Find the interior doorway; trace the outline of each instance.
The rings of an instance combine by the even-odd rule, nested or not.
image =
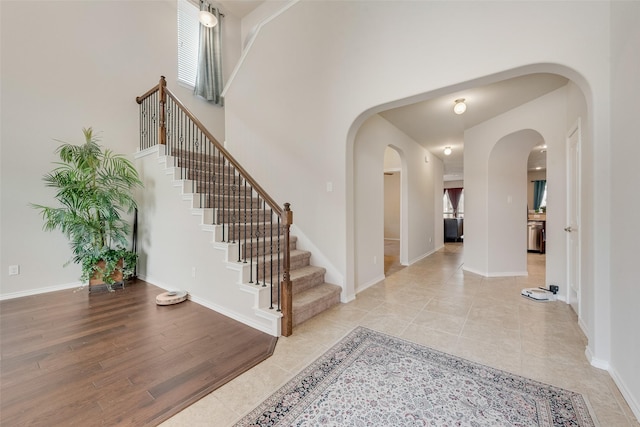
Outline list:
[[[529,155],[527,163],[527,239],[526,247],[527,259],[527,271],[530,279],[543,287],[546,282],[547,222],[547,144],[543,141],[533,147]]]
[[[400,261],[401,239],[401,184],[402,180],[401,167],[401,161],[399,153],[389,145],[385,150],[384,171],[384,270],[385,277],[390,275],[404,268]]]

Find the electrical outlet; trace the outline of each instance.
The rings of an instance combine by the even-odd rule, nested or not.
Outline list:
[[[377,264],[377,256],[374,256],[373,259],[373,263],[376,264]]]
[[[549,289],[553,294],[557,294],[559,290],[559,286],[557,285],[550,285]]]
[[[18,265],[11,265],[9,266],[9,270],[8,272],[9,276],[18,275],[20,274],[20,266]]]
[[[196,278],[196,267],[192,267],[192,273],[191,271],[192,277],[192,278]]]

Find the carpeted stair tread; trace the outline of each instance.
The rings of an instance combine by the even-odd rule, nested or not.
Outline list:
[[[333,306],[340,303],[340,299],[341,287],[332,284],[325,283],[313,287],[297,295],[293,299],[293,326],[298,325]]]
[[[294,296],[314,286],[324,282],[324,275],[326,272],[326,268],[310,265],[290,271],[290,278],[292,282],[292,290]]]
[[[302,293],[315,286],[322,285],[325,281],[325,274],[326,270],[325,268],[311,265],[307,265],[290,271],[290,279],[292,283],[292,293],[294,301]],[[278,298],[277,294],[274,294],[272,302],[276,303]]]
[[[278,221],[271,221],[273,212],[261,198],[256,198],[252,186],[247,185],[236,169],[217,155],[210,153],[196,153],[176,148],[173,153],[177,160],[181,179],[190,184],[191,191],[183,190],[192,194],[198,208],[214,208],[214,223],[224,224],[221,240],[232,243],[241,242],[240,252],[251,256],[245,260],[250,264],[252,280],[260,282],[264,278],[268,282],[277,282],[281,280],[282,272],[277,268],[278,254],[271,260],[270,252],[283,250],[278,245],[284,245],[284,237],[280,235],[286,229],[278,226]],[[296,237],[292,235],[290,239],[290,279],[292,283],[293,324],[298,325],[333,306],[340,303],[341,286],[325,283],[326,268],[310,265],[311,252],[296,248]],[[277,295],[274,295],[274,303],[277,303]],[[273,262],[275,271],[270,270]]]

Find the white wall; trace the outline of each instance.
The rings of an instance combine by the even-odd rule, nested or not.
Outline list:
[[[530,149],[542,140],[547,144],[549,199],[559,201],[547,215],[547,283],[564,284],[566,273],[564,262],[565,245],[563,227],[565,216],[564,196],[566,192],[566,179],[564,175],[565,141],[567,122],[565,117],[567,108],[566,91],[564,87],[539,98],[472,128],[465,132],[465,269],[484,275],[495,276],[509,274],[518,270],[496,268],[497,264],[493,260],[514,256],[513,251],[520,255],[518,261],[511,260],[515,263],[525,263],[523,267],[526,272],[526,241],[517,243],[512,237],[514,233],[524,239],[526,235],[526,162]],[[490,160],[495,145],[504,137],[526,129],[533,129],[536,133],[520,152],[519,164],[514,168],[506,162],[496,171]],[[491,183],[492,173],[499,173],[507,169],[519,186],[519,190],[511,189],[512,194],[505,192],[492,193]],[[498,233],[504,218],[500,217],[507,205],[512,211],[511,219],[519,224],[513,223],[508,234]],[[565,287],[561,286],[562,296],[567,293]],[[512,196],[512,203],[508,204],[507,196]],[[553,262],[559,258],[563,259],[561,263]]]
[[[139,231],[139,258],[138,273],[140,278],[168,290],[186,290],[192,300],[267,333],[278,336],[279,326],[279,316],[274,309],[271,315],[256,315],[253,309],[259,306],[257,293],[269,288],[256,287],[247,289],[242,283],[248,282],[248,264],[243,281],[240,270],[233,261],[237,260],[237,246],[231,246],[228,254],[224,245],[214,246],[214,232],[202,229],[202,215],[193,215],[200,210],[193,210],[191,200],[183,197],[182,189],[174,185],[174,176],[165,170],[165,163],[159,162],[165,151],[157,146],[136,155],[136,166],[146,187],[140,198]]]
[[[241,39],[243,48],[247,46],[251,41],[252,37],[256,34],[260,25],[269,20],[281,10],[297,0],[269,0],[263,2],[254,10],[242,19],[241,26]]]
[[[487,173],[487,225],[487,276],[527,276],[527,238],[526,171],[527,160],[532,147],[541,143],[541,135],[531,129],[515,131],[497,141],[490,151]],[[472,219],[480,212],[472,204],[465,216]],[[470,176],[472,180],[480,177]],[[467,233],[466,240],[470,239]]]
[[[286,164],[287,168],[276,168],[256,174],[265,180],[277,199],[292,202],[297,222],[327,255],[336,268],[345,272],[346,286],[353,286],[356,267],[353,230],[355,209],[352,177],[353,153],[351,142],[360,124],[373,112],[474,85],[543,69],[562,69],[565,75],[584,83],[584,78],[565,67],[546,66],[518,68],[533,63],[557,63],[579,70],[599,94],[607,89],[607,27],[601,27],[608,14],[607,4],[582,2],[577,4],[524,2],[511,3],[455,2],[447,3],[421,2],[299,2],[264,27],[227,92],[227,134],[232,152],[255,171],[262,162]],[[403,32],[382,32],[376,23],[384,21],[391,26],[402,23]],[[441,37],[452,22],[463,32],[459,37]],[[577,44],[566,36],[568,25],[581,42]],[[334,183],[334,192],[323,191],[327,180]],[[460,57],[473,66],[457,67]],[[608,126],[605,114],[597,117],[603,126]],[[539,21],[545,21],[545,32],[539,32]],[[283,185],[294,175],[296,185]],[[325,22],[332,22],[332,31],[327,33]],[[458,51],[457,58],[451,58],[450,51]],[[303,33],[308,36],[302,38],[289,36]]]
[[[638,248],[640,233],[640,222],[636,219],[640,208],[640,200],[637,196],[640,183],[640,170],[637,165],[640,154],[637,109],[627,109],[624,104],[630,99],[640,99],[640,54],[640,2],[612,2],[612,64],[611,87],[612,91],[611,184],[612,221],[616,224],[611,230],[611,312],[611,372],[623,394],[634,410],[636,418],[640,419],[640,336],[636,328],[639,323],[638,304],[640,300],[640,287],[638,283]]]
[[[355,144],[355,161],[356,249],[357,267],[356,290],[360,291],[384,278],[384,190],[384,176],[382,172],[385,158],[385,151],[390,144],[400,156],[402,180],[401,191],[401,248],[400,261],[404,264],[410,264],[432,252],[435,247],[435,233],[436,225],[441,228],[442,216],[434,217],[435,184],[442,182],[443,164],[436,158],[432,158],[429,163],[425,163],[424,158],[428,153],[425,149],[380,116],[374,114],[359,130]]]
[[[43,289],[62,288],[77,285],[80,272],[76,265],[62,266],[72,255],[60,232],[42,232],[42,220],[29,203],[54,204],[53,193],[42,184],[41,177],[53,167],[54,151],[58,144],[53,139],[82,143],[81,128],[91,126],[102,136],[102,143],[118,153],[130,154],[136,151],[139,139],[136,97],[157,84],[161,75],[166,75],[169,86],[200,118],[217,138],[224,141],[224,115],[222,110],[192,96],[189,91],[176,85],[177,53],[176,0],[144,1],[143,2],[79,1],[1,1],[1,109],[1,224],[0,297],[15,296]],[[240,34],[238,21],[225,20],[225,67],[229,75],[240,54]],[[21,266],[20,276],[7,276],[8,265]]]
[[[227,95],[226,135],[232,149],[279,200],[292,202],[296,221],[344,277],[343,286],[355,292],[356,265],[354,142],[358,127],[374,112],[482,84],[535,71],[557,72],[570,78],[585,96],[584,160],[583,179],[591,191],[583,193],[584,265],[583,277],[588,283],[584,306],[590,316],[589,349],[594,359],[609,362],[626,397],[637,410],[640,391],[637,364],[640,359],[638,337],[630,327],[640,321],[634,302],[639,300],[633,256],[640,233],[637,222],[631,220],[624,231],[612,226],[610,203],[625,203],[637,212],[638,200],[628,201],[628,182],[638,182],[638,170],[630,165],[638,150],[634,113],[618,107],[638,91],[638,2],[483,2],[471,1],[449,2],[312,2],[302,1],[263,27]],[[39,179],[53,161],[51,138],[74,140],[83,126],[94,125],[116,151],[134,152],[137,142],[137,107],[131,100],[154,84],[162,73],[175,82],[175,2],[168,0],[155,2],[22,2],[0,1],[2,46],[1,238],[0,285],[2,295],[76,281],[78,270],[61,268],[69,248],[59,235],[41,232],[41,220],[26,203],[52,200]],[[21,264],[21,276],[5,276],[10,264]],[[213,111],[198,117],[217,123],[223,112]],[[570,83],[566,116],[571,117],[572,88]],[[225,134],[217,126],[209,128],[217,137]],[[548,253],[548,270],[555,268]],[[332,182],[333,191],[326,192],[327,182]],[[460,35],[450,37],[454,26]]]
[[[357,205],[354,140],[359,126],[373,113],[474,86],[533,72],[555,72],[573,80],[585,95],[589,113],[585,120],[588,136],[583,179],[590,184],[594,198],[584,214],[593,218],[585,231],[590,240],[592,261],[589,280],[608,293],[610,244],[609,181],[609,2],[472,2],[323,2],[301,1],[263,27],[227,92],[227,136],[232,151],[254,171],[263,163],[287,166],[256,172],[278,200],[292,202],[298,224],[345,277],[345,288],[354,289],[358,282]],[[600,316],[599,329],[590,331],[589,346],[594,357],[609,360],[607,298],[593,298],[591,316]],[[552,139],[564,141],[567,124],[562,122]],[[546,256],[561,259],[564,242],[554,245],[560,252]],[[402,31],[381,31],[380,21],[388,28],[402,28]],[[334,192],[325,192],[327,180],[333,183]],[[560,220],[548,222],[550,227],[561,227]],[[472,197],[471,191],[465,191],[465,203]],[[450,37],[454,25],[460,34]],[[551,280],[565,281],[564,274]],[[560,272],[562,266],[547,266]],[[565,106],[558,116],[568,114]],[[327,31],[326,22],[331,22],[331,31]],[[560,182],[558,175],[548,180]]]

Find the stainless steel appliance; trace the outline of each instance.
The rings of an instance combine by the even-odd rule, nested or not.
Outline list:
[[[540,252],[542,243],[544,225],[544,221],[528,221],[527,234],[527,251],[536,251]]]

